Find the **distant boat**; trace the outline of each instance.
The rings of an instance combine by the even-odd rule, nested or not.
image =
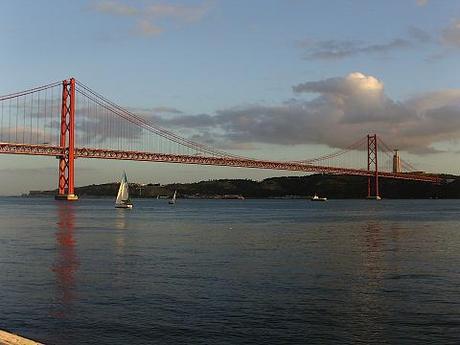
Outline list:
[[[169,202],[169,204],[174,204],[176,203],[176,199],[177,191],[176,189],[175,191],[172,198]]]
[[[134,206],[129,198],[129,187],[127,179],[126,173],[124,172],[121,180],[115,204],[115,208],[119,208],[130,209]]]
[[[319,197],[316,193],[311,199],[311,201],[327,201],[327,198],[325,197]]]

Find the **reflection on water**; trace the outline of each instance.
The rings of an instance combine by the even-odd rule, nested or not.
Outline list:
[[[355,299],[357,299],[356,305],[361,306],[356,314],[359,325],[359,331],[355,331],[355,341],[366,343],[378,343],[384,334],[383,323],[379,321],[382,317],[384,307],[384,303],[381,298],[380,291],[384,284],[385,263],[384,250],[385,243],[384,234],[384,227],[377,221],[371,220],[363,226],[364,241],[361,247],[363,258],[363,266],[362,283],[358,283]]]
[[[119,209],[114,210],[118,213],[116,213],[115,225],[116,229],[123,230],[125,230],[127,226],[126,217],[126,212],[131,212],[131,210]]]
[[[372,222],[367,223],[364,228],[365,244],[363,248],[365,256],[365,265],[369,283],[375,287],[379,286],[382,278],[384,261],[383,260],[383,251],[384,243],[383,232],[383,228],[381,224],[375,221],[370,221]]]
[[[74,238],[75,218],[75,211],[73,203],[67,203],[59,202],[57,205],[57,231],[55,235],[56,239],[57,255],[55,262],[52,269],[55,273],[58,304],[63,308],[62,314],[70,308],[75,297],[75,274],[79,264],[78,258],[76,252],[76,242]]]
[[[116,209],[115,229],[117,230],[116,233],[116,250],[117,254],[122,254],[125,246],[125,232],[127,228],[127,224],[126,217],[127,217],[126,212],[130,212],[131,210],[120,209]]]

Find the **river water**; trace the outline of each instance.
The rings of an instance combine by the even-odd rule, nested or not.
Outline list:
[[[315,202],[301,200],[179,200],[175,206],[168,205],[166,200],[135,200],[135,209],[119,211],[113,207],[113,200],[83,199],[75,203],[58,202],[48,199],[0,198],[0,328],[49,344],[341,344],[458,344],[460,340],[460,201],[446,200],[368,201],[364,200]]]

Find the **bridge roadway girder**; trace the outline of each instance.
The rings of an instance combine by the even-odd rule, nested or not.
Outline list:
[[[170,163],[202,165],[236,167],[290,171],[332,174],[340,174],[358,176],[373,176],[374,172],[360,169],[342,168],[306,164],[295,162],[271,161],[226,157],[212,157],[185,155],[156,153],[132,151],[123,151],[102,149],[84,148],[75,148],[75,158],[86,158],[159,162]],[[0,153],[9,154],[39,155],[61,157],[65,154],[60,146],[39,145],[4,143],[0,143]],[[442,179],[436,176],[406,173],[378,172],[379,177],[406,180],[436,183],[440,183]]]
[[[34,155],[53,156],[60,157],[64,156],[64,154],[61,147],[57,146],[39,145],[24,144],[6,143],[0,143],[0,153],[7,154],[15,154]]]

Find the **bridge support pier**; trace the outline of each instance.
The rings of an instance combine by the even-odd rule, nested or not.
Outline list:
[[[62,200],[73,201],[78,200],[78,196],[74,192],[74,176],[75,132],[75,79],[71,77],[71,79],[63,81],[63,85],[61,109],[60,146],[62,150],[62,154],[59,157],[59,168],[58,193],[55,197],[56,200]]]
[[[372,135],[367,135],[368,162],[367,169],[369,173],[368,178],[368,188],[367,199],[372,199],[379,200],[381,199],[379,191],[379,186],[378,163],[378,144],[377,135],[376,134]],[[373,181],[373,188],[372,188],[372,179]],[[372,196],[372,191],[374,193]],[[373,174],[370,173],[373,171]]]

